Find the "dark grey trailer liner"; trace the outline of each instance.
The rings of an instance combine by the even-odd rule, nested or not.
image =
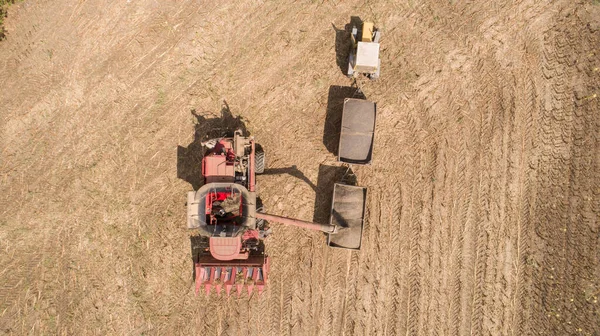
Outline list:
[[[337,233],[328,235],[328,246],[359,250],[361,246],[364,215],[367,189],[363,187],[335,183],[334,187],[332,205],[330,219],[330,224],[335,225],[339,227]]]
[[[339,146],[338,149],[338,161],[351,164],[370,164],[372,160],[372,155],[376,117],[376,103],[361,99],[347,98],[344,102]]]

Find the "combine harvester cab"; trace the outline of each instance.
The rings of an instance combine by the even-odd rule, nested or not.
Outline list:
[[[205,183],[198,191],[189,192],[187,203],[188,211],[187,216],[188,228],[197,230],[199,234],[192,236],[192,253],[194,264],[196,294],[203,288],[208,296],[214,286],[219,295],[224,287],[227,295],[235,288],[239,297],[245,287],[249,295],[256,289],[261,293],[268,282],[269,258],[265,253],[263,239],[268,233],[263,226],[265,221],[256,221],[256,195],[254,189],[255,178],[254,173],[256,147],[252,138],[242,136],[240,132],[236,132],[233,138],[214,139],[202,162],[202,171]]]

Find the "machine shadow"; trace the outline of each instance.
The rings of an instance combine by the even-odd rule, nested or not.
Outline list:
[[[317,179],[316,194],[314,208],[313,222],[323,224],[328,224],[331,210],[334,184],[337,183],[343,183],[352,185],[356,185],[356,178],[350,167],[340,166],[333,166],[321,164],[319,167],[318,180]]]
[[[317,191],[317,186],[305,176],[303,172],[297,169],[297,168],[294,164],[290,167],[278,168],[269,168],[265,169],[261,175],[269,175],[288,174],[301,180],[308,184],[314,191]]]
[[[234,131],[240,129],[244,136],[248,136],[249,133],[243,120],[240,116],[234,116],[231,112],[227,102],[223,100],[223,105],[220,112],[220,117],[208,118],[197,113],[195,109],[191,109],[191,114],[196,118],[195,127],[194,140],[187,147],[177,146],[177,177],[191,184],[194,190],[198,190],[202,185],[203,181],[201,169],[204,150],[202,142],[215,138],[228,137],[233,136]]]
[[[337,156],[341,128],[341,124],[344,100],[348,98],[367,99],[360,89],[354,86],[337,86],[333,85],[329,89],[323,137],[323,143],[329,152]]]
[[[332,24],[334,30],[336,35],[335,38],[335,42],[336,62],[342,74],[347,75],[348,67],[348,59],[351,46],[351,31],[353,26],[361,27],[363,21],[357,16],[351,16],[350,23],[346,24],[343,29],[339,28]]]

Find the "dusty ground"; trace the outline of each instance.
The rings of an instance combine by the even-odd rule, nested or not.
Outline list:
[[[149,334],[246,335],[497,335],[501,334],[600,335],[600,154],[600,5],[586,1],[425,1],[349,3],[216,2],[27,0],[11,7],[6,22],[9,35],[0,45],[0,334],[136,335]],[[373,166],[355,168],[359,184],[369,187],[363,250],[354,253],[326,248],[323,235],[277,225],[267,247],[273,261],[270,288],[259,298],[194,297],[189,239],[185,223],[185,194],[193,188],[198,140],[219,115],[225,99],[233,113],[267,150],[269,174],[259,177],[260,192],[270,212],[317,220],[326,219],[327,195],[323,194],[335,173],[335,132],[341,98],[352,92],[336,61],[345,25],[352,15],[374,20],[383,31],[382,78],[376,82],[358,81],[366,97],[379,103]]]

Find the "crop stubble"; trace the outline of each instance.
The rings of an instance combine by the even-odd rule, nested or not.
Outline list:
[[[28,1],[12,6],[7,21],[8,39],[0,44],[1,119],[0,194],[0,333],[71,334],[183,333],[237,335],[320,335],[599,334],[598,297],[600,287],[598,215],[600,211],[598,167],[599,7],[586,2],[524,0],[499,3],[381,2],[365,5],[320,3],[292,4],[242,1],[231,4],[199,3]],[[334,30],[353,15],[374,19],[384,32],[381,79],[376,82],[358,81],[368,99],[379,102],[373,166],[354,168],[360,184],[369,187],[363,249],[354,253],[326,248],[322,234],[278,226],[266,246],[273,259],[270,288],[259,298],[194,297],[185,218],[184,195],[191,185],[177,179],[177,145],[188,146],[194,135],[192,109],[207,118],[218,115],[223,98],[268,152],[270,169],[296,168],[295,173],[260,176],[260,193],[269,211],[311,220],[320,165],[334,165],[334,155],[322,144],[329,85],[350,85],[335,65]]]

